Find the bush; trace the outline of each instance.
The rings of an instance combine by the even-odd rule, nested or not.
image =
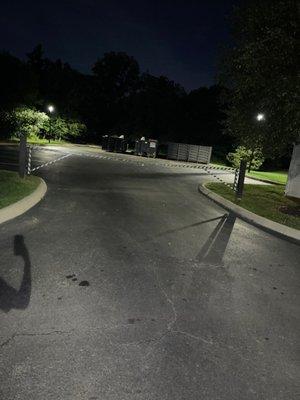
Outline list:
[[[52,118],[48,120],[46,124],[44,124],[44,132],[41,133],[49,139],[56,140],[73,140],[79,137],[85,133],[86,129],[85,125],[75,120],[71,120],[59,117]]]
[[[39,134],[40,130],[42,129],[49,119],[49,118],[46,114],[27,107],[19,107],[10,112],[6,112],[5,118],[10,129],[11,134],[19,138],[21,135],[25,135],[29,138],[36,138]]]
[[[75,140],[86,133],[86,126],[81,122],[56,116],[50,118],[47,114],[25,106],[23,107],[19,107],[11,111],[0,113],[0,137],[5,138],[14,137],[18,138],[22,135],[26,135],[28,139],[37,140],[40,138],[45,138],[49,140]]]
[[[87,131],[86,125],[82,123],[75,120],[69,120],[68,123],[68,139],[73,140],[75,140],[85,135]]]
[[[248,171],[249,173],[251,169],[254,170],[258,170],[264,161],[264,158],[261,151],[258,149],[247,149],[247,148],[243,146],[238,146],[234,152],[229,153],[226,157],[230,164],[235,168],[239,168],[241,160],[247,160],[247,165]]]

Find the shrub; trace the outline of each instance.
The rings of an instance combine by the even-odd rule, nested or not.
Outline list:
[[[260,149],[247,149],[246,147],[242,146],[238,146],[234,152],[229,153],[226,157],[230,164],[235,168],[239,168],[241,160],[243,160],[243,159],[247,161],[247,166],[249,173],[251,169],[256,170],[258,170],[264,161],[264,158]]]
[[[86,130],[86,126],[76,120],[72,120],[60,117],[52,118],[47,121],[48,122],[44,125],[45,131],[44,137],[45,135],[48,139],[59,140],[70,140],[75,139],[83,134]]]
[[[39,134],[40,130],[44,127],[45,123],[50,119],[46,114],[27,107],[19,107],[10,112],[6,113],[6,119],[10,127],[11,135],[18,137],[21,135],[25,135],[29,138],[36,138]]]

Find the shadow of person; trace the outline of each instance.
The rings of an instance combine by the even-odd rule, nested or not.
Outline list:
[[[225,252],[235,223],[236,217],[232,212],[228,214],[224,214],[222,218],[213,231],[200,251],[197,257],[197,261],[205,263],[215,265],[223,265],[223,257]]]
[[[25,309],[29,304],[31,293],[31,265],[28,251],[24,242],[24,237],[21,235],[16,235],[14,238],[14,255],[22,257],[24,261],[24,265],[22,281],[18,291],[17,290],[0,277],[0,309],[7,313],[12,309]]]

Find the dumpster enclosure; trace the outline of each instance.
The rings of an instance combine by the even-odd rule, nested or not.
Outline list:
[[[199,163],[203,163],[207,164],[210,162],[212,151],[212,147],[179,143],[168,143],[167,159],[170,159],[184,161]]]

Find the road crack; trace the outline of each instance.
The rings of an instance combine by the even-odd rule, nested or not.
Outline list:
[[[160,290],[162,294],[163,294],[167,301],[171,306],[173,314],[173,318],[171,320],[167,325],[167,329],[156,339],[150,339],[149,342],[154,342],[154,346],[156,346],[168,333],[173,334],[177,334],[196,340],[201,341],[206,344],[212,345],[214,344],[212,340],[208,340],[200,336],[191,334],[191,333],[184,331],[174,329],[174,325],[176,324],[178,317],[178,313],[174,302],[167,293],[165,289],[162,286],[158,276],[157,271],[155,274],[157,283]],[[149,355],[154,349],[153,347],[152,349],[153,350],[148,353]]]
[[[44,336],[57,335],[61,335],[70,334],[73,330],[68,331],[54,330],[53,331],[45,332],[29,332],[19,333],[15,333],[12,335],[5,341],[0,344],[0,348],[3,348],[16,338],[19,337],[23,337],[40,336]]]

